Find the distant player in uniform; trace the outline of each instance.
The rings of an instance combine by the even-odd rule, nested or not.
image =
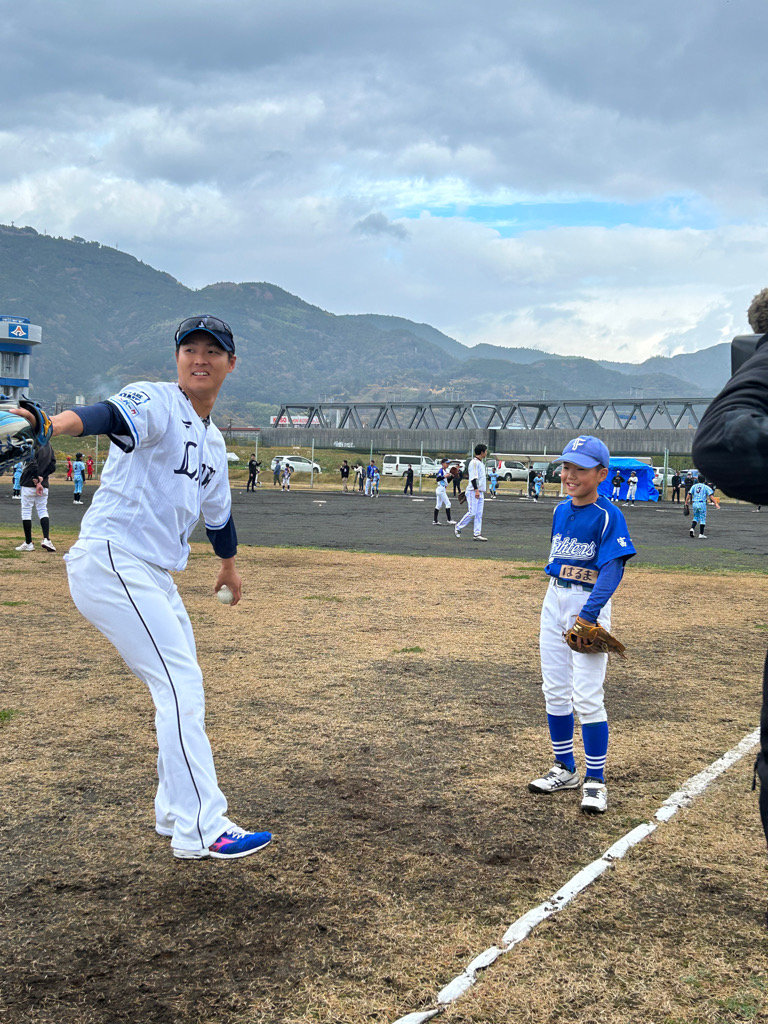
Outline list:
[[[377,466],[373,463],[372,473],[370,483],[371,487],[370,494],[371,497],[379,497],[380,474]]]
[[[290,464],[286,461],[282,468],[282,483],[281,490],[286,491],[290,491],[290,485],[291,477],[293,473],[293,469]]]
[[[705,528],[707,513],[707,500],[714,492],[706,483],[700,474],[698,481],[691,488],[686,498],[686,505],[692,508],[692,524],[689,530],[689,534],[691,538],[695,537],[695,526],[699,524],[699,539],[707,539]]]
[[[495,466],[491,470],[489,477],[489,492],[491,497],[495,499],[497,495],[498,472]]]
[[[43,535],[41,547],[50,552],[57,551],[50,538],[50,521],[48,509],[49,477],[56,469],[55,457],[50,444],[46,444],[37,451],[32,459],[23,466],[20,483],[21,493],[21,517],[24,536],[24,540],[15,550],[20,551],[34,551],[32,539],[32,509],[36,511]]]
[[[621,475],[618,469],[611,480],[612,486],[612,491],[611,500],[617,503],[620,499],[620,493],[621,485],[625,482],[625,478]]]
[[[474,521],[473,530],[473,540],[478,541],[484,541],[488,540],[481,533],[486,485],[486,470],[484,461],[487,450],[487,445],[480,443],[475,446],[474,456],[471,460],[467,469],[468,484],[465,491],[467,500],[467,511],[460,521],[456,524],[454,532],[456,537],[461,537],[461,531],[470,521]]]
[[[638,483],[638,479],[636,471],[632,469],[628,480],[627,499],[624,503],[625,506],[630,505],[634,506]]]
[[[82,521],[79,539],[66,556],[70,588],[76,606],[115,646],[131,670],[149,686],[156,709],[158,787],[155,800],[155,830],[170,839],[174,856],[184,859],[245,857],[264,847],[272,838],[268,832],[246,832],[227,818],[227,802],[219,787],[204,722],[203,682],[190,621],[170,573],[185,568],[189,554],[189,537],[203,512],[209,539],[221,561],[213,590],[226,585],[234,596],[233,605],[240,601],[242,580],[235,566],[237,539],[232,518],[225,443],[210,417],[218,391],[236,363],[233,333],[222,320],[206,315],[183,320],[176,333],[177,383],[142,382],[129,385],[106,402],[52,416],[54,436],[107,434],[112,442],[100,486]]]
[[[86,461],[87,475],[88,480],[93,480],[94,463],[94,459],[90,455]]]
[[[574,758],[574,711],[579,715],[586,762],[581,808],[585,813],[604,813],[607,808],[607,791],[604,775],[609,736],[603,686],[609,655],[573,651],[562,638],[579,616],[610,631],[611,599],[621,580],[626,560],[636,553],[623,515],[610,500],[598,495],[598,486],[608,475],[610,453],[604,443],[594,436],[579,436],[568,443],[561,457],[563,486],[569,497],[554,510],[549,562],[544,570],[550,579],[542,607],[540,633],[541,670],[549,731],[556,763],[543,777],[533,780],[528,787],[531,792],[549,794],[580,787],[581,782]]]
[[[78,452],[75,457],[75,461],[72,465],[74,484],[74,497],[73,504],[83,505],[82,494],[86,469],[82,454]]]
[[[71,456],[67,455],[66,459],[67,463],[66,476],[66,481],[71,482],[73,478],[73,468]]]
[[[21,481],[24,465],[22,462],[17,462],[14,467],[12,491],[12,499],[21,500]]]
[[[450,477],[448,470],[448,459],[444,457],[436,474],[436,502],[434,510],[434,516],[433,525],[440,525],[438,517],[440,508],[445,508],[446,519],[449,524],[453,523],[451,515],[451,504],[447,492],[447,484]]]
[[[541,471],[539,471],[536,476],[534,483],[534,501],[537,502],[542,492],[544,481],[544,477]]]

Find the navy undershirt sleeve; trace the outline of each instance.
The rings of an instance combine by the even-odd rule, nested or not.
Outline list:
[[[101,402],[93,405],[75,409],[74,410],[83,423],[83,430],[80,436],[106,434],[123,434],[127,432],[124,418],[115,406],[108,402]]]
[[[600,613],[617,588],[623,576],[625,559],[619,557],[608,562],[600,568],[598,580],[591,592],[589,597],[579,614],[582,619],[595,623]]]
[[[220,529],[215,529],[206,528],[207,536],[213,547],[215,554],[222,559],[235,557],[237,550],[237,537],[234,522],[231,515],[226,524]]]

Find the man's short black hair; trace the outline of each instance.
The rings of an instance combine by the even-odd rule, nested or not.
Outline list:
[[[486,444],[480,443],[477,443],[474,449],[474,453],[476,457],[484,452],[487,452],[488,448]]]

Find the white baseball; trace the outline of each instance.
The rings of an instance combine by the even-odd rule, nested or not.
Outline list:
[[[234,599],[234,596],[231,590],[226,585],[222,585],[216,594],[218,601],[223,604],[228,605],[232,603]]]

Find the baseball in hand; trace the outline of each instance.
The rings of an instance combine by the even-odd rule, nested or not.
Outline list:
[[[234,595],[227,585],[222,585],[216,594],[218,601],[223,604],[228,605],[232,603],[234,599]]]

